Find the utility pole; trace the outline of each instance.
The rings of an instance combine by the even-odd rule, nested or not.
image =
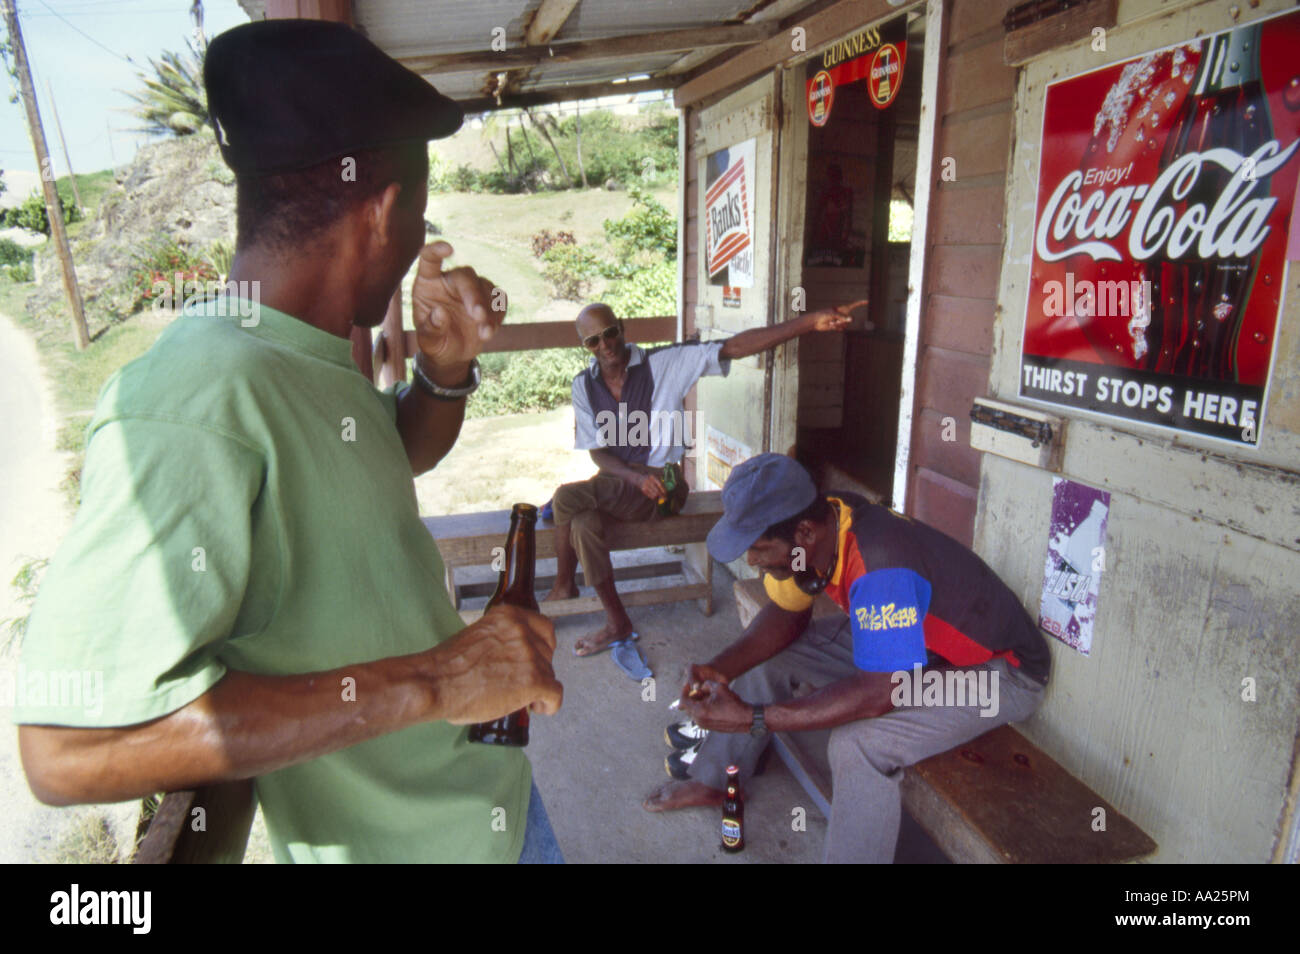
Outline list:
[[[65,157],[65,163],[67,167],[76,205],[85,208],[80,198],[74,171],[71,165],[70,158],[56,104],[50,80],[47,77],[47,90],[56,123],[56,128],[58,132],[62,150]]]
[[[74,327],[74,339],[78,350],[83,350],[90,344],[82,300],[64,224],[62,204],[56,188],[30,70],[14,0],[0,0],[0,5],[13,51],[21,94],[27,114],[30,135],[37,161],[52,235],[62,268],[64,289],[72,312]]]

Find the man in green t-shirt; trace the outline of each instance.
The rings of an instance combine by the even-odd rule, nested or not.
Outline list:
[[[467,743],[465,727],[527,706],[540,714],[558,711],[563,692],[551,669],[554,629],[542,615],[506,606],[465,628],[447,598],[440,554],[418,516],[412,476],[432,468],[454,444],[478,373],[476,356],[502,319],[491,284],[466,267],[442,272],[446,242],[423,247],[428,139],[451,134],[461,123],[460,108],[345,25],[276,19],[245,25],[216,38],[207,52],[205,79],[219,144],[237,179],[238,248],[229,279],[242,293],[189,307],[146,353],[107,382],[89,427],[80,511],[46,574],[24,645],[17,721],[24,764],[32,790],[47,804],[117,801],[211,783],[254,778],[278,861],[515,861],[531,855],[546,821],[522,750]],[[412,313],[419,343],[414,386],[379,392],[354,367],[349,339],[353,326],[374,327],[418,254]]]

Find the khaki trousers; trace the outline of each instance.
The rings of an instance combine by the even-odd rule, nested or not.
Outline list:
[[[612,576],[612,565],[604,531],[606,520],[633,522],[649,521],[658,518],[656,502],[619,477],[602,473],[587,480],[563,485],[557,489],[553,497],[554,521],[559,528],[568,525],[571,540],[584,571],[586,585],[599,586]],[[654,468],[645,468],[646,473],[658,473]]]

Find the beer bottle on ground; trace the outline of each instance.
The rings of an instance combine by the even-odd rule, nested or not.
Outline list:
[[[535,524],[537,517],[537,508],[528,504],[515,504],[512,510],[509,533],[505,548],[505,564],[500,574],[496,589],[485,608],[485,612],[496,605],[505,604],[538,611],[534,589],[535,567]],[[498,745],[527,746],[529,738],[529,713],[526,707],[492,722],[470,725],[468,741]]]
[[[726,792],[723,805],[722,822],[722,848],[729,852],[740,852],[744,847],[743,822],[744,806],[740,788],[739,769],[734,765],[727,768]]]

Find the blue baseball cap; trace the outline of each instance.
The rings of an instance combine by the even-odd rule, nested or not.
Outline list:
[[[742,556],[771,526],[800,513],[817,499],[818,491],[806,469],[791,458],[775,453],[763,453],[747,460],[733,469],[722,490],[723,516],[708,534],[707,545],[712,557],[723,562],[730,562]]]

